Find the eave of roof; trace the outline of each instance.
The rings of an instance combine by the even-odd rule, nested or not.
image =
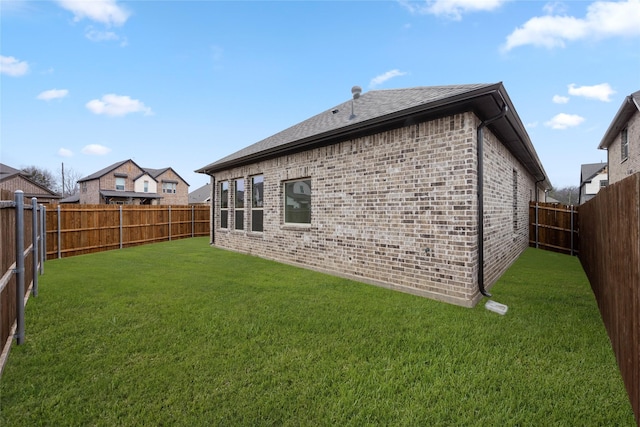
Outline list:
[[[211,175],[218,171],[289,153],[324,145],[415,123],[428,118],[434,118],[472,110],[481,120],[496,116],[502,109],[505,102],[509,109],[506,115],[489,126],[500,139],[539,182],[545,182],[550,187],[546,174],[536,153],[526,131],[501,83],[494,84],[483,84],[416,88],[367,92],[355,101],[350,100],[208,165],[195,171]]]
[[[626,97],[607,130],[604,135],[597,149],[608,149],[629,120],[636,112],[640,111],[640,91],[637,91]]]
[[[113,190],[101,190],[100,194],[107,197],[132,198],[152,199],[156,199],[163,198],[163,196],[155,193],[147,193],[133,192]]]

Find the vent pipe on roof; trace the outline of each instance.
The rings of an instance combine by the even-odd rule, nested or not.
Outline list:
[[[353,96],[351,104],[352,108],[352,112],[350,118],[351,119],[355,118],[356,117],[354,111],[354,100],[358,99],[361,95],[362,89],[361,87],[356,85],[352,87],[351,91]]]

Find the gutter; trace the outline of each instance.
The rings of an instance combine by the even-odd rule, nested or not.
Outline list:
[[[477,129],[477,192],[478,202],[477,206],[478,238],[477,242],[478,248],[478,274],[477,278],[479,291],[483,296],[490,297],[493,296],[486,291],[484,284],[484,205],[483,201],[484,197],[483,186],[483,162],[484,128],[495,121],[504,117],[508,111],[508,106],[501,93],[498,91],[503,103],[502,110],[498,115],[481,122]]]

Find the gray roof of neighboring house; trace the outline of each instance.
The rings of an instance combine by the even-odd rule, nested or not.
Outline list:
[[[608,149],[618,135],[624,128],[631,117],[640,110],[640,91],[636,91],[625,98],[622,104],[604,135],[598,147],[600,149]]]
[[[156,193],[152,193],[132,192],[128,191],[108,190],[100,190],[100,194],[107,197],[130,198],[139,198],[154,199],[163,198],[163,196]]]
[[[526,131],[501,83],[493,84],[473,84],[409,88],[405,89],[376,90],[363,93],[359,98],[349,100],[295,125],[197,170],[195,172],[211,174],[218,171],[267,158],[314,147],[335,143],[345,139],[370,134],[419,122],[421,120],[468,111],[473,111],[482,121],[494,117],[500,113],[505,105],[509,108],[506,115],[488,126],[501,139],[537,180],[549,182]]]
[[[78,182],[88,181],[92,180],[97,179],[116,169],[126,163],[131,162],[144,172],[148,174],[157,181],[157,177],[169,170],[171,170],[188,186],[189,184],[176,172],[171,167],[167,167],[158,169],[146,168],[140,166],[131,159],[127,159],[113,164],[102,169],[92,174],[78,180]]]
[[[22,171],[11,167],[7,165],[0,163],[0,179],[3,179],[14,175],[21,174],[22,174]]]
[[[585,183],[590,181],[605,168],[607,167],[607,163],[594,163],[592,164],[585,164],[581,165],[581,177],[580,181],[581,187]]]
[[[204,203],[210,201],[211,195],[211,187],[209,183],[208,183],[189,193],[188,198],[188,203],[192,204],[193,203]]]
[[[128,160],[121,161],[113,164],[91,174],[78,180],[78,182],[88,181],[90,180],[97,179],[103,176],[109,172],[116,169],[122,165],[130,161],[140,168],[140,169],[145,170],[137,165],[133,160],[127,159]]]

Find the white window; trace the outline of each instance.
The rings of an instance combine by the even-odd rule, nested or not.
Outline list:
[[[162,192],[164,193],[171,194],[175,194],[176,192],[177,187],[177,183],[171,182],[163,182],[162,185]]]
[[[628,133],[627,128],[626,128],[622,130],[621,135],[621,161],[627,160],[628,156],[628,152],[629,148],[628,143]]]
[[[149,191],[149,181],[147,180],[145,180],[143,184],[144,188],[144,190],[143,188],[144,193],[148,193]]]
[[[125,189],[125,178],[121,177],[116,177],[115,180],[115,189],[118,191],[124,191]]]
[[[284,183],[284,222],[298,224],[311,224],[311,179],[301,179],[303,180],[289,181]]]

